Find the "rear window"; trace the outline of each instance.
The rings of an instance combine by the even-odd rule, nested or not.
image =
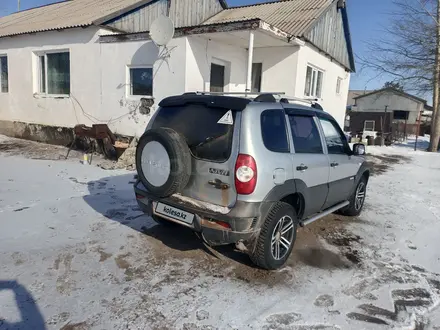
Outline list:
[[[230,158],[236,112],[228,109],[220,108],[213,108],[200,104],[189,104],[189,105],[170,107],[162,107],[159,112],[151,128],[167,127],[172,129],[181,134],[185,139],[194,157],[211,161],[220,162],[224,162]],[[229,113],[230,117],[226,118]],[[219,123],[221,121],[226,123]]]

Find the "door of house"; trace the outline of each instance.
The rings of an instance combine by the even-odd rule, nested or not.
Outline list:
[[[225,80],[225,66],[217,64],[212,63],[211,66],[210,87],[210,92],[224,92]]]

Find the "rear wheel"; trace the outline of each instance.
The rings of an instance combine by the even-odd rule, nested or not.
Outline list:
[[[167,197],[173,194],[181,192],[188,184],[191,173],[191,156],[190,151],[185,139],[174,130],[167,128],[159,128],[146,131],[139,141],[136,152],[136,166],[140,179],[149,192],[160,197]]]
[[[282,202],[276,202],[271,208],[262,226],[255,250],[251,255],[252,261],[257,265],[265,269],[274,270],[283,266],[289,257],[296,239],[297,223],[297,216],[294,208],[289,204]]]
[[[340,212],[342,215],[349,216],[359,216],[362,211],[366,197],[367,179],[364,175],[358,183],[354,192],[351,197],[349,201],[350,203],[347,207],[342,209]]]

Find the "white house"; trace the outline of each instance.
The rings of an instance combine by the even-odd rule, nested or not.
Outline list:
[[[0,132],[21,135],[16,126],[45,125],[59,129],[80,124],[107,123],[113,132],[132,136],[141,134],[160,100],[171,95],[194,91],[211,91],[242,92],[246,90],[270,92],[284,92],[289,96],[314,98],[343,125],[350,77],[354,65],[345,0],[288,0],[248,6],[228,8],[223,0],[71,0],[16,13],[0,19],[0,55],[1,79],[0,102]],[[170,16],[176,28],[174,37],[166,47],[158,47],[151,39],[148,31],[152,22],[160,15]],[[141,98],[155,99],[149,112],[140,103]]]

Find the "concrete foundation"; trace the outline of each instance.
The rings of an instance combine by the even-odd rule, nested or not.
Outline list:
[[[74,132],[73,128],[52,126],[13,121],[8,121],[0,120],[0,134],[2,134],[11,137],[29,140],[44,143],[56,145],[60,145],[68,147],[74,140]],[[88,149],[88,142],[81,139],[77,139],[77,142],[74,148],[79,149]],[[118,141],[129,143],[132,139],[132,137],[115,134]]]
[[[73,141],[73,128],[48,126],[44,125],[27,123],[14,121],[6,121],[0,120],[0,133],[7,136],[50,144],[69,146]]]

